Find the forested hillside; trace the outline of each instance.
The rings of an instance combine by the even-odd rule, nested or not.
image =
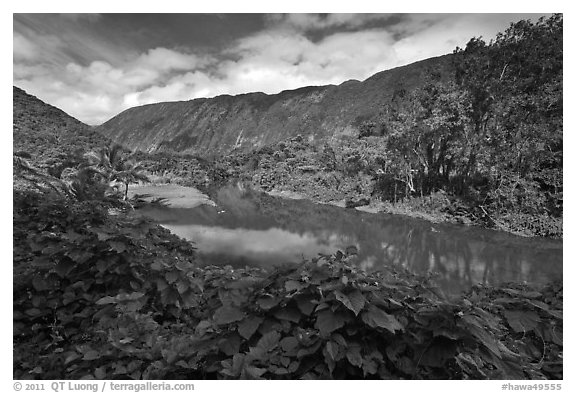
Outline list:
[[[15,154],[25,157],[34,164],[42,167],[58,178],[66,167],[72,167],[78,164],[83,153],[90,150],[105,146],[110,143],[109,139],[96,132],[89,126],[72,117],[61,110],[42,101],[19,88],[14,85],[13,90],[13,150]]]
[[[520,21],[488,44],[479,38],[472,39],[465,48],[456,49],[452,58],[454,71],[451,79],[442,78],[431,68],[424,84],[409,91],[402,89],[396,90],[391,104],[383,107],[379,119],[362,121],[359,136],[312,142],[302,136],[262,148],[252,153],[238,153],[215,162],[230,177],[238,177],[265,190],[295,191],[323,202],[345,200],[352,206],[380,201],[394,204],[387,209],[393,212],[424,210],[436,215],[458,217],[461,222],[474,222],[524,234],[561,236],[563,192],[562,93],[563,72],[562,59],[562,15],[536,22]],[[405,206],[398,210],[400,200]]]

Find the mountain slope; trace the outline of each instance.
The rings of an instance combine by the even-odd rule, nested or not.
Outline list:
[[[109,140],[96,132],[90,127],[57,108],[42,101],[14,85],[13,90],[13,152],[28,152],[31,156],[30,160],[39,166],[52,164],[56,161],[62,161],[79,150],[83,152],[108,144]]]
[[[394,92],[400,89],[410,90],[421,85],[430,70],[446,76],[451,70],[451,55],[445,55],[378,73],[364,81],[347,81],[338,86],[334,85],[302,88],[269,95],[262,93],[253,93],[234,96],[225,95],[207,99],[195,99],[190,101],[158,103],[128,109],[95,129],[128,148],[143,151],[172,151],[206,155],[227,153],[235,149],[250,150],[300,134],[306,136],[309,140],[346,135],[357,135],[360,123],[364,120],[378,117],[392,100]]]

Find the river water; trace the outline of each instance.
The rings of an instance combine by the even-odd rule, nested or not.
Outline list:
[[[231,185],[217,190],[212,197],[217,206],[203,205],[192,208],[162,207],[145,207],[139,212],[153,219],[176,234],[197,244],[199,260],[205,264],[229,264],[236,267],[251,266],[267,267],[285,263],[297,262],[324,253],[332,253],[352,246],[357,250],[356,265],[367,271],[376,271],[384,265],[397,265],[419,274],[434,273],[438,286],[448,294],[456,294],[478,283],[493,284],[512,281],[539,284],[562,278],[562,241],[542,238],[524,238],[497,231],[451,224],[435,224],[422,220],[401,216],[369,213],[327,205],[316,204],[305,200],[280,199],[237,186]]]

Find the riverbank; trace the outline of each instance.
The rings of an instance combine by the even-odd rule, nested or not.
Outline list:
[[[450,202],[447,199],[443,194],[439,195],[433,195],[421,198],[414,198],[406,202],[402,201],[395,204],[388,202],[370,200],[367,205],[354,207],[354,209],[365,212],[376,214],[380,213],[397,215],[420,219],[437,224],[442,223],[471,226],[475,226],[504,232],[523,237],[546,238],[562,239],[562,236],[539,236],[528,230],[519,230],[508,225],[505,221],[499,220],[495,220],[487,216],[479,217],[474,221],[465,215],[451,214],[445,211]],[[312,197],[303,193],[286,190],[279,190],[275,188],[269,190],[265,190],[259,187],[254,188],[271,196],[297,200],[307,200],[315,203],[332,205],[337,207],[346,208],[346,200],[329,200],[327,201]]]
[[[423,212],[416,211],[400,207],[395,206],[389,203],[371,201],[370,204],[356,207],[354,209],[365,212],[375,214],[382,213],[406,216],[409,217],[422,219],[434,223],[447,223],[462,224],[464,223],[457,220],[451,219],[447,214],[437,214],[435,215]],[[326,204],[343,208],[346,208],[346,200],[334,201],[328,201],[326,202],[314,199],[309,197],[304,194],[291,191],[281,191],[274,189],[270,191],[260,190],[271,196],[297,200],[306,200],[320,204]]]
[[[201,192],[196,188],[183,186],[175,184],[140,184],[131,186],[128,192],[129,199],[138,198],[147,202],[151,202],[155,200],[159,200],[174,208],[193,208],[204,204],[214,206],[215,204],[207,195]]]

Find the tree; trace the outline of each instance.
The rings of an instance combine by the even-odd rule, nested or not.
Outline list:
[[[466,106],[466,116],[469,120],[465,130],[469,136],[470,150],[463,175],[469,176],[478,169],[492,184],[491,189],[501,189],[505,183],[522,190],[505,190],[504,195],[548,193],[549,206],[561,204],[562,182],[562,144],[563,17],[559,13],[549,18],[541,18],[535,23],[524,20],[514,24],[488,44],[480,38],[473,38],[464,49],[457,48],[455,55],[456,83],[462,91]],[[484,152],[484,157],[478,157],[478,152]],[[511,182],[507,179],[518,179]]]
[[[109,183],[117,181],[121,183],[125,186],[123,200],[127,200],[129,184],[141,181],[145,182],[149,181],[148,177],[143,173],[143,168],[141,164],[125,156],[122,147],[118,145],[113,145],[101,149],[97,151],[93,151],[86,154],[89,166],[95,168],[99,168],[105,180]]]
[[[465,121],[462,109],[460,105],[461,99],[459,92],[452,83],[444,83],[432,80],[423,87],[405,95],[405,101],[404,109],[396,114],[391,123],[392,131],[389,136],[388,147],[396,164],[391,167],[396,169],[399,175],[398,180],[406,184],[407,190],[413,192],[418,189],[421,195],[429,193],[435,188],[441,188],[448,183],[457,158],[466,153],[463,149],[464,144],[458,142],[464,135],[464,127]]]
[[[128,190],[129,184],[134,183],[141,181],[145,182],[149,182],[149,178],[142,172],[143,168],[141,164],[132,160],[127,160],[122,164],[122,169],[113,173],[111,177],[111,180],[120,182],[124,184],[125,188],[123,200],[127,200],[128,194]]]

